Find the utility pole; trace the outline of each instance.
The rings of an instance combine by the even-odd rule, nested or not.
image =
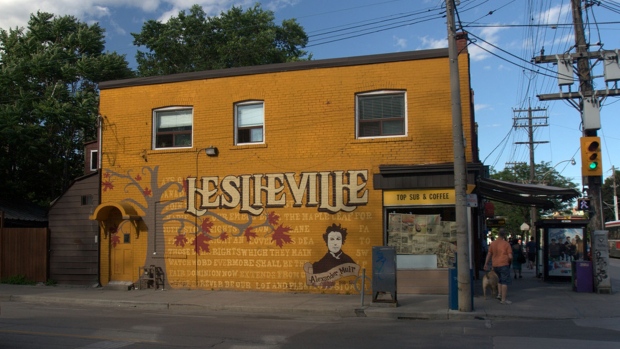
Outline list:
[[[612,166],[613,186],[613,191],[614,209],[614,213],[615,221],[618,221],[619,219],[618,206],[618,201],[616,189],[616,178],[615,174],[616,174],[615,166]]]
[[[466,189],[467,179],[464,141],[461,106],[459,71],[458,62],[458,51],[456,43],[455,6],[454,0],[446,0],[449,63],[450,67],[451,105],[452,109],[454,166],[455,196],[455,203],[457,246],[457,259],[458,307],[460,312],[469,312],[473,310],[469,249],[468,223]]]
[[[534,113],[545,112],[548,110],[545,108],[532,108],[529,105],[528,109],[517,109],[512,111],[517,114],[513,119],[513,127],[518,128],[522,127],[527,128],[528,136],[528,142],[515,142],[515,144],[528,144],[530,157],[530,174],[529,183],[533,184],[537,183],[535,169],[535,159],[534,154],[535,144],[539,144],[548,143],[548,141],[534,141],[534,134],[535,128],[546,126],[548,126],[548,118],[546,115],[540,116],[534,115]],[[535,236],[535,224],[538,218],[537,215],[537,208],[534,206],[530,206],[530,236]],[[527,116],[525,118],[519,116],[522,112],[527,112]],[[534,124],[535,120],[545,120],[541,123]],[[527,123],[523,123],[523,119],[527,120]]]
[[[616,96],[620,95],[619,88],[594,91],[592,81],[590,59],[604,60],[614,55],[617,62],[617,51],[607,51],[589,52],[585,36],[582,15],[581,0],[571,0],[575,38],[576,54],[563,54],[534,57],[533,62],[538,63],[558,63],[558,67],[565,65],[571,70],[559,77],[561,85],[569,85],[573,82],[564,83],[568,74],[572,80],[572,63],[576,61],[577,65],[577,73],[579,80],[579,92],[564,92],[553,94],[544,94],[538,96],[540,100],[558,100],[563,99],[567,100],[577,107],[581,114],[583,126],[583,136],[597,136],[597,131],[600,127],[599,105],[599,97]],[[584,176],[583,180],[587,186],[587,193],[590,198],[591,206],[596,213],[590,216],[589,227],[591,232],[604,229],[603,218],[603,206],[601,189],[602,181],[602,176]],[[579,103],[573,102],[575,98]]]

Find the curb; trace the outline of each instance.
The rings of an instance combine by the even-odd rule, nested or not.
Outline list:
[[[154,310],[165,310],[169,309],[168,303],[160,302],[142,302],[136,301],[114,300],[90,299],[69,299],[62,297],[55,297],[23,295],[9,295],[7,301],[14,302],[19,302],[35,304],[75,305],[81,305],[93,307],[124,308],[134,308]]]

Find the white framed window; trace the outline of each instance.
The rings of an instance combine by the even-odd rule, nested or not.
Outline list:
[[[90,168],[89,166],[90,171],[94,171],[98,170],[99,166],[98,154],[98,150],[91,150],[90,153]]]
[[[264,103],[261,101],[247,101],[249,102],[237,103],[235,106],[235,144],[240,145],[238,144],[264,143]]]
[[[153,145],[154,149],[185,147],[192,147],[193,109],[190,107],[173,107],[154,110],[153,115],[154,134]]]
[[[357,138],[381,137],[402,136],[406,135],[406,93],[403,91],[375,91],[377,92],[365,93],[356,95],[356,122]]]

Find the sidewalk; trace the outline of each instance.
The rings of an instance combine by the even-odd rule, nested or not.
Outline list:
[[[0,284],[0,302],[23,302],[45,304],[60,304],[99,307],[118,307],[148,310],[165,310],[186,313],[220,311],[309,315],[328,315],[344,317],[362,316],[398,319],[428,319],[432,320],[463,319],[531,318],[540,319],[564,319],[620,317],[620,293],[616,291],[617,280],[612,280],[613,294],[580,293],[574,292],[569,282],[544,282],[535,276],[533,270],[524,269],[522,279],[512,280],[507,297],[514,303],[504,306],[491,296],[484,301],[480,280],[474,280],[473,312],[463,312],[449,309],[448,295],[415,295],[397,294],[398,305],[372,302],[372,295],[365,295],[363,307],[360,295],[343,295],[248,292],[193,290],[141,290],[121,291],[102,288],[84,288],[56,286],[28,286]]]

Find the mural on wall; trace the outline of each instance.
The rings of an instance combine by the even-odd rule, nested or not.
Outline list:
[[[120,234],[118,234],[122,231],[122,227],[127,224],[131,224],[126,221],[121,221],[119,225],[117,225],[113,223],[108,226],[107,233],[109,234],[112,247],[116,247],[121,241]]]
[[[361,267],[342,251],[348,230],[334,223],[323,238],[334,259],[342,261],[341,264],[320,272],[313,271],[313,282],[301,282],[307,274],[305,264],[312,260],[315,242],[309,225],[315,221],[332,221],[371,220],[370,213],[352,213],[356,208],[368,204],[368,193],[366,187],[367,171],[345,171],[268,174],[216,177],[158,178],[160,166],[144,167],[135,175],[132,170],[121,173],[105,170],[102,185],[103,191],[116,190],[122,186],[127,196],[120,201],[130,203],[143,212],[143,221],[150,233],[143,236],[147,239],[147,253],[144,265],[155,264],[164,268],[167,283],[174,287],[232,288],[241,289],[283,289],[296,290],[319,286],[326,287],[334,286],[335,280],[351,275],[357,275]],[[292,208],[314,208],[316,213],[293,213]],[[339,275],[333,275],[328,279],[319,279],[335,268]],[[277,280],[298,278],[300,282],[280,282]],[[332,246],[328,243],[330,231],[332,235]],[[277,212],[276,208],[285,208],[284,212]],[[328,262],[316,262],[318,267]],[[300,268],[302,273],[291,271]]]
[[[328,287],[333,286],[335,281],[344,277],[351,276],[357,276],[360,270],[360,266],[356,264],[353,259],[342,251],[342,247],[346,240],[347,236],[347,229],[335,223],[328,227],[322,237],[326,244],[328,250],[324,256],[319,261],[312,263],[305,263],[304,268],[307,285]]]
[[[184,193],[185,189],[182,183],[171,181],[164,181],[158,185],[158,178],[159,166],[151,167],[144,166],[138,173],[134,174],[133,170],[128,170],[124,173],[119,173],[108,169],[104,171],[101,188],[104,192],[115,190],[119,182],[128,196],[121,201],[126,202],[131,204],[143,213],[142,219],[147,227],[154,227],[157,215],[162,215],[165,220],[167,216],[171,216],[176,212],[170,208],[185,201]],[[143,265],[156,265],[162,268],[165,274],[165,265],[161,265],[154,260],[154,255],[148,252]],[[118,227],[113,227],[113,231],[111,230],[110,242],[113,249],[120,241],[120,237],[117,235]],[[150,236],[147,243],[147,251],[155,251],[156,238]],[[168,198],[163,204],[158,206],[159,211],[155,209],[157,202],[162,202],[164,197]],[[124,220],[121,224],[128,223]],[[176,196],[173,198],[169,198],[170,196]]]

